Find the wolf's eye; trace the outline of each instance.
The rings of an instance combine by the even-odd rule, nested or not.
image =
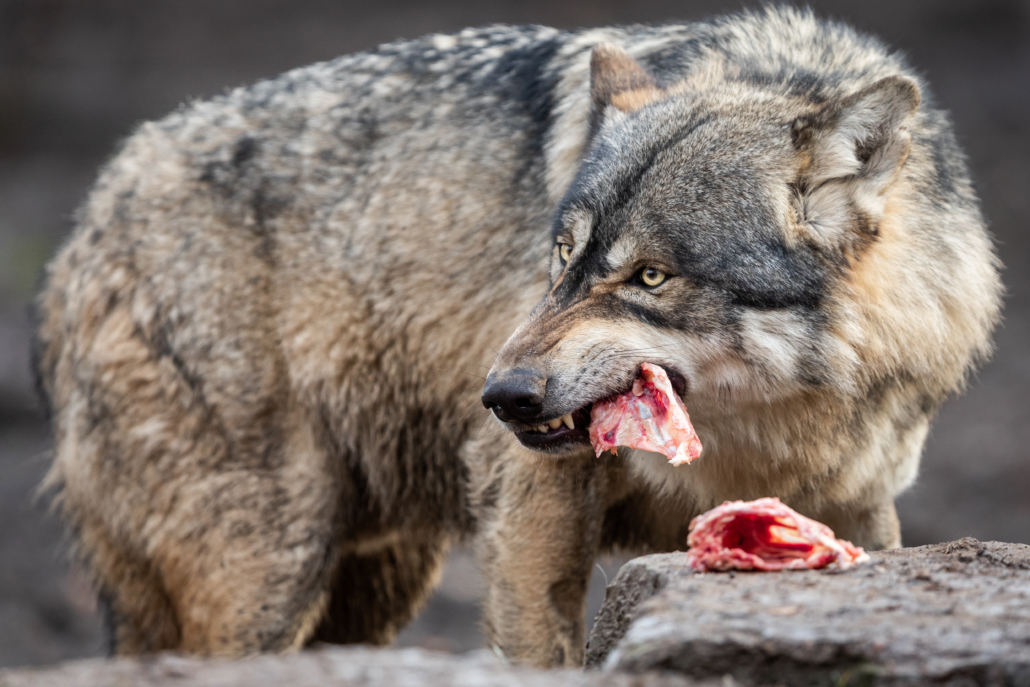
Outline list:
[[[561,244],[559,248],[559,253],[562,264],[567,264],[571,257],[573,250],[573,246],[569,244]]]
[[[655,287],[662,283],[666,278],[666,274],[658,268],[652,267],[648,267],[641,271],[639,278],[643,284],[649,287]]]

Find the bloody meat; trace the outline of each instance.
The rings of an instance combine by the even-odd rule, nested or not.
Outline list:
[[[641,376],[635,380],[630,391],[609,400],[595,403],[591,411],[590,438],[597,456],[606,450],[616,451],[616,447],[622,446],[665,454],[673,466],[688,463],[701,456],[702,446],[690,422],[685,405],[675,392],[665,371],[657,365],[642,363]]]
[[[861,549],[844,540],[836,539],[832,530],[825,525],[801,515],[775,498],[763,498],[753,501],[729,501],[693,519],[690,525],[687,560],[689,566],[698,571],[753,570],[768,571],[830,567],[843,569],[868,560],[868,555]]]

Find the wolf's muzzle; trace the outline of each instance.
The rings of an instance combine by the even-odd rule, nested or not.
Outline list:
[[[546,378],[531,370],[515,369],[500,375],[493,373],[489,375],[481,398],[484,406],[493,412],[497,418],[503,422],[519,421],[526,423],[532,423],[540,419],[543,409],[543,402],[546,391]]]

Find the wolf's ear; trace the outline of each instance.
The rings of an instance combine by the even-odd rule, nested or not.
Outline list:
[[[590,86],[595,118],[599,118],[606,108],[611,106],[624,113],[630,113],[665,97],[666,93],[660,86],[656,79],[638,62],[622,48],[610,43],[600,43],[593,48],[590,66]]]
[[[841,214],[849,208],[862,215],[862,224],[870,226],[872,233],[883,215],[887,190],[895,180],[909,153],[911,138],[907,126],[920,101],[919,88],[913,80],[899,76],[893,76],[881,80],[856,93],[829,104],[816,114],[799,118],[793,124],[793,140],[798,150],[807,153],[807,164],[800,181],[806,196],[804,200],[806,220],[828,230],[848,222]]]

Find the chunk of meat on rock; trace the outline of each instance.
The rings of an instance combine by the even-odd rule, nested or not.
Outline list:
[[[752,501],[729,501],[693,519],[690,525],[687,560],[689,567],[701,571],[752,570],[769,571],[831,567],[843,569],[868,560],[869,556],[860,548],[844,540],[836,539],[832,530],[823,524],[799,514],[775,498],[763,498]]]

